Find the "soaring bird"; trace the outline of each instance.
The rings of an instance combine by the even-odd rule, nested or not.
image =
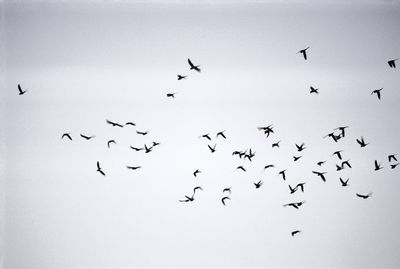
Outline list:
[[[388,156],[388,161],[391,162],[392,160],[397,161],[397,157],[396,159],[397,154],[392,154]]]
[[[336,164],[336,171],[340,171],[343,170],[343,166],[340,166]]]
[[[341,137],[341,135],[335,135],[333,131],[332,133],[330,133],[324,136],[323,138],[330,137],[335,141],[333,142],[338,142],[338,141]]]
[[[225,140],[226,138],[225,133],[224,135],[225,130],[223,131],[221,131],[217,133],[216,137],[218,138],[218,136],[222,136]]]
[[[277,142],[272,144],[272,148],[277,147],[279,148],[280,147],[279,144],[281,141],[279,141]]]
[[[200,67],[199,69],[200,65],[194,65],[188,57],[188,62],[190,66],[190,70],[196,70],[197,72],[201,72]]]
[[[141,166],[127,166],[127,169],[136,170],[141,168]]]
[[[256,183],[252,183],[255,185],[256,189],[260,188],[262,186],[263,182],[261,180]]]
[[[377,161],[378,160],[375,160],[374,165],[375,165],[375,169],[373,170],[377,171],[383,168]]]
[[[72,136],[71,138],[70,133],[64,133],[61,138],[62,140],[65,136],[66,137],[72,141]]]
[[[289,206],[291,206],[297,209],[305,203],[305,201],[300,201],[302,202],[297,202],[285,204],[283,205],[284,207]]]
[[[369,193],[365,195],[357,193],[356,192],[356,196],[360,197],[361,198],[366,199],[372,196],[372,192]]]
[[[198,186],[194,188],[193,191],[193,196],[196,192],[196,190],[202,190],[203,191],[202,187]]]
[[[340,151],[335,151],[332,155],[332,156],[335,155],[341,160],[342,160],[341,152],[344,150],[338,150]]]
[[[183,200],[179,200],[179,202],[193,202],[194,200],[194,195],[190,197],[185,195],[185,198],[187,198]]]
[[[225,206],[226,204],[225,205],[225,200],[230,200],[230,197],[226,196],[221,199],[223,205]]]
[[[160,143],[158,142],[154,142],[153,140],[152,144],[152,148],[153,147],[160,145]]]
[[[295,188],[296,189],[298,189],[300,186],[301,191],[304,192],[304,185],[307,183],[304,182],[302,183],[298,183]]]
[[[300,53],[303,54],[304,59],[307,60],[307,56],[306,51],[311,47],[307,47],[307,48],[301,50],[296,53]]]
[[[106,122],[114,127],[118,127],[122,128],[124,126],[118,123],[114,122],[113,122],[109,120],[106,120]]]
[[[268,138],[270,134],[275,132],[273,130],[273,125],[268,125],[270,126],[262,127],[257,127],[257,129],[261,131],[261,130],[265,132],[263,133],[266,134]]]
[[[313,171],[311,172],[315,174],[320,177],[321,177],[321,178],[325,183],[326,179],[324,175],[325,174],[327,173],[325,172],[321,172]]]
[[[100,166],[99,161],[97,161],[97,171],[103,175],[104,177],[105,175],[105,174],[102,170]]]
[[[299,152],[303,151],[305,148],[305,144],[303,143],[300,145],[295,144],[296,147]]]
[[[177,78],[179,80],[181,80],[186,78],[188,76],[180,75],[178,73]]]
[[[205,134],[200,137],[206,138],[211,141],[211,136],[210,138],[209,134]]]
[[[285,173],[286,169],[281,171],[277,174],[283,175],[282,176],[284,181],[285,179],[286,181],[286,174]]]
[[[89,140],[95,137],[94,135],[90,136],[85,136],[87,135],[80,134],[81,137],[87,140]]]
[[[146,144],[144,145],[145,153],[150,153],[152,151],[153,147],[154,146],[152,146],[148,148]]]
[[[116,144],[115,140],[109,140],[107,143],[108,148],[110,148],[110,145],[111,143]]]
[[[296,192],[297,190],[296,186],[295,188],[293,188],[289,185],[288,185],[290,192],[290,194],[292,194]]]
[[[316,88],[315,88],[311,86],[310,86],[310,94],[315,93],[315,94],[319,94],[318,90],[320,89]]]
[[[246,170],[243,166],[239,166],[235,169],[239,169],[245,172],[246,172]]]
[[[400,163],[394,163],[396,164],[392,164],[390,165],[391,169],[395,169],[399,164]]]
[[[344,166],[347,165],[348,168],[352,168],[352,167],[349,162],[349,160],[345,160],[347,161],[343,161],[341,165],[341,166],[344,170]]]
[[[348,186],[349,177],[347,180],[344,181],[341,177],[339,178],[341,183],[343,187]]]
[[[362,139],[356,139],[357,143],[362,147],[364,147],[368,145],[368,144],[370,144],[365,142],[363,137],[360,138]]]
[[[126,122],[125,125],[137,126],[136,125],[136,124],[132,122]]]
[[[298,161],[302,156],[293,156],[294,162]]]
[[[209,144],[208,147],[210,149],[211,153],[214,153],[216,150],[216,145],[215,143],[214,147],[211,147]]]
[[[231,187],[227,188],[225,188],[223,189],[223,193],[225,192],[229,192],[227,193],[231,194]]]
[[[142,132],[144,131],[136,131],[137,134],[143,135],[143,136],[148,134],[148,131]]]
[[[145,149],[143,148],[139,148],[131,146],[130,147],[130,148],[136,151],[140,151]]]
[[[17,86],[17,87],[19,91],[19,95],[22,95],[26,93],[26,89],[24,92],[22,89],[19,83]]]
[[[196,169],[193,173],[194,177],[197,177],[197,174],[202,172],[198,169]]]
[[[325,164],[326,161],[320,161],[316,164],[319,166],[323,166],[321,165]]]
[[[378,89],[377,89],[371,92],[371,95],[375,93],[380,101],[381,97],[381,91],[384,89],[382,88]]]
[[[296,230],[291,232],[291,236],[293,237],[297,234],[301,232],[300,230]]]
[[[391,69],[392,68],[396,68],[396,66],[395,62],[400,59],[400,58],[395,59],[391,60],[390,60],[387,62]]]
[[[166,96],[171,98],[175,98],[175,94],[177,93],[167,93]]]
[[[348,126],[341,126],[334,129],[335,130],[340,130],[341,132],[341,137],[345,137],[345,129],[350,127]]]
[[[264,170],[269,168],[273,168],[275,166],[273,164],[269,164],[265,166],[264,165]]]

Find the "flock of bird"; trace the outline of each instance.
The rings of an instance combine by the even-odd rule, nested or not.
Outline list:
[[[353,168],[349,160],[343,160],[343,150],[337,150],[331,154],[331,157],[336,158],[338,162],[336,165],[336,171]],[[339,126],[329,133],[322,137],[324,138],[330,137],[335,144],[340,140],[346,138],[346,130],[350,126]],[[236,156],[241,159],[250,161],[251,163],[257,152],[250,148],[243,150],[236,150],[232,152],[232,156]],[[315,176],[320,178],[324,183],[327,179],[326,176],[327,172],[323,170],[326,160],[315,161],[315,163],[320,169],[315,169],[311,171]],[[201,139],[206,140],[210,154],[214,154],[217,150],[217,143],[212,143],[213,139],[210,133],[199,135]],[[179,202],[187,203],[194,202],[197,198],[196,194],[204,189],[200,186],[195,186],[192,193],[184,196]],[[221,187],[221,203],[225,207],[231,199],[232,187]],[[153,141],[150,145],[145,144],[141,147],[129,146],[133,151],[144,151],[144,153],[149,153],[161,143]],[[293,162],[298,162],[302,157],[307,148],[305,143],[294,144],[297,154],[293,156]],[[293,186],[288,183],[289,193],[293,194],[300,190],[304,194],[306,182],[301,182]],[[267,126],[257,127],[267,138],[274,134],[275,130],[273,124]],[[388,154],[388,161],[391,169],[395,169],[399,164],[396,154]],[[122,128],[126,126],[137,126],[132,122],[127,122],[123,124],[106,119],[106,123],[114,127]],[[291,207],[297,210],[307,202],[303,200],[284,204],[283,207]],[[364,136],[354,140],[362,148],[367,147],[370,143],[365,141]],[[195,65],[189,58],[187,61],[191,70],[201,72],[200,65]],[[227,139],[226,130],[216,132],[215,139]],[[106,173],[101,166],[99,161],[96,162],[96,172],[105,177]],[[339,176],[339,181],[342,187],[349,187],[349,178],[345,179]],[[366,193],[356,193],[357,198],[365,199],[371,197],[372,192]],[[375,159],[373,169],[375,172],[383,169],[382,164]],[[286,169],[277,172],[284,182],[287,180]],[[298,51],[303,56],[306,61],[308,57],[307,52],[311,47],[306,48]],[[372,91],[371,95],[375,94],[380,101],[382,96],[381,92],[383,88]],[[263,180],[258,180],[253,183],[255,189],[260,189],[263,185]],[[71,133],[66,132],[62,134],[61,139],[73,140]],[[96,135],[90,135],[80,134],[80,137],[85,140],[95,139]],[[396,61],[400,59],[394,59],[387,62],[390,68],[396,68]],[[310,94],[319,94],[319,89],[312,86],[310,88]],[[264,171],[275,168],[275,164],[267,164],[263,167]],[[114,139],[109,139],[106,144],[108,148],[117,143]],[[126,169],[135,170],[142,168],[141,166],[126,165]],[[279,149],[281,140],[271,143],[271,147]],[[187,75],[177,74],[177,81],[187,79]],[[247,171],[244,165],[236,166],[236,170],[243,172]],[[27,91],[22,89],[21,85],[18,84],[19,95],[24,95]],[[148,131],[144,131],[136,130],[137,135],[147,136]],[[192,174],[196,178],[203,172],[197,169]],[[301,230],[295,230],[291,232],[291,237],[301,233]],[[166,93],[167,98],[175,98],[176,93]]]

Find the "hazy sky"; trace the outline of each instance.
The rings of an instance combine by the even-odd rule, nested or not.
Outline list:
[[[391,170],[387,158],[389,154],[400,153],[399,100],[400,60],[396,69],[389,68],[387,60],[400,57],[400,5],[392,1],[355,2],[351,4],[305,1],[268,1],[261,3],[188,4],[105,2],[31,2],[1,2],[2,95],[1,198],[4,218],[0,222],[3,227],[0,248],[2,267],[6,269],[86,268],[400,268],[400,237],[396,235],[400,222],[398,198],[400,166]],[[347,126],[346,137],[337,143],[321,138],[337,126]],[[343,149],[343,160],[349,159],[353,168],[337,172],[335,166],[340,161],[331,153]],[[241,160],[231,152],[250,148],[257,152],[252,162]],[[148,145],[153,141],[162,142],[150,153],[136,152],[128,147]],[[193,203],[178,203],[196,186],[203,186]],[[106,124],[106,119],[123,123],[133,120],[137,127],[114,128]],[[255,127],[273,124],[275,132],[268,139]],[[306,181],[304,193],[289,194],[288,184],[294,185]],[[221,204],[222,189],[232,187],[231,199],[225,207]],[[299,210],[281,206],[289,202],[307,201]],[[202,72],[189,71],[188,57],[202,68]],[[326,171],[327,183],[312,174],[311,170]],[[355,140],[362,136],[371,144],[361,149]],[[377,88],[383,88],[381,101],[369,94]],[[310,45],[307,62],[297,51]],[[367,201],[356,197],[357,193],[374,193]],[[350,178],[348,187],[342,188],[338,178]],[[73,141],[61,140],[63,132],[71,132]],[[319,87],[320,95],[310,95],[309,86]],[[107,176],[103,177],[95,169],[98,160]],[[303,153],[296,152],[295,143],[307,145]],[[24,96],[18,96],[17,83],[28,91]],[[380,161],[385,169],[374,171],[374,160]],[[277,172],[287,168],[287,180],[283,181]],[[78,136],[82,134],[97,136],[86,142]],[[105,142],[114,138],[118,143],[109,149]],[[129,171],[126,165],[141,165],[142,169]],[[198,137],[210,132],[212,143]],[[175,100],[166,98],[167,92],[177,92]],[[227,140],[214,136],[225,129]],[[255,189],[253,182],[264,180],[261,189]],[[188,75],[186,80],[177,81],[176,74]],[[215,153],[211,155],[208,145],[217,144]],[[303,231],[294,238],[289,234],[296,229]],[[271,144],[280,140],[281,148],[273,149]],[[262,171],[265,164],[274,164],[275,168]],[[136,135],[136,130],[150,132],[147,136]],[[203,172],[195,179],[191,173],[199,169]],[[298,162],[293,162],[293,155],[304,155]],[[243,165],[248,172],[236,170],[237,165]],[[325,166],[317,167],[316,162],[326,160]]]

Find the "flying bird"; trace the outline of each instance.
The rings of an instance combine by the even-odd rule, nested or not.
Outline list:
[[[281,141],[279,141],[277,142],[272,144],[272,148],[277,147],[279,148],[280,147],[279,144]]]
[[[388,161],[391,162],[392,160],[397,161],[397,157],[396,159],[397,154],[393,154],[388,156]]]
[[[293,156],[294,162],[298,161],[302,156]]]
[[[145,146],[144,144],[145,153],[150,153],[152,150],[153,146],[152,145],[149,149],[146,144]]]
[[[368,145],[368,144],[370,144],[365,142],[363,137],[360,138],[362,139],[356,139],[357,143],[362,147],[364,147]]]
[[[202,187],[198,186],[194,188],[193,191],[193,196],[196,192],[196,190],[202,190],[203,191]]]
[[[352,168],[349,162],[349,160],[345,160],[347,161],[343,161],[341,165],[344,170],[344,166],[347,165],[348,168]]]
[[[114,127],[118,127],[122,128],[124,126],[118,123],[114,122],[113,122],[109,120],[106,120],[106,122]]]
[[[320,89],[316,88],[315,88],[311,86],[310,86],[310,94],[315,93],[315,94],[319,94],[318,90]]]
[[[316,164],[319,166],[323,166],[321,165],[325,164],[326,161],[320,161]]]
[[[298,189],[300,186],[301,191],[304,192],[304,185],[307,183],[304,182],[302,183],[298,183],[295,188],[296,189]]]
[[[341,132],[341,137],[345,137],[345,129],[350,127],[348,126],[340,126],[342,127],[338,127],[333,130],[340,130]]]
[[[400,59],[398,58],[396,59],[390,60],[387,62],[391,69],[392,68],[396,68],[396,66],[395,62]]]
[[[223,194],[225,192],[229,192],[230,195],[231,193],[231,187],[227,188],[224,188],[223,190]]]
[[[17,87],[19,91],[19,95],[22,95],[26,93],[26,89],[24,92],[22,89],[19,83],[17,86]]]
[[[316,174],[318,176],[325,182],[326,182],[326,179],[324,175],[325,174],[327,173],[325,172],[312,171],[312,173]]]
[[[273,164],[269,164],[265,166],[264,165],[264,170],[269,169],[267,168],[272,168],[275,166]]]
[[[230,197],[226,196],[227,197],[223,197],[221,200],[223,205],[225,206],[226,204],[225,205],[225,200],[230,200]]]
[[[116,144],[115,140],[109,140],[107,143],[108,148],[110,148],[110,145],[111,143]]]
[[[209,144],[208,147],[210,149],[211,153],[214,153],[216,150],[216,145],[215,143],[214,147],[211,147]]]
[[[145,149],[143,148],[138,148],[131,146],[130,147],[130,148],[136,151],[140,151]]]
[[[246,172],[246,170],[243,166],[239,166],[235,169],[239,169],[245,172]]]
[[[296,147],[299,152],[303,151],[305,148],[305,146],[303,142],[301,145],[299,145],[295,144]]]
[[[341,152],[344,150],[338,150],[340,151],[335,151],[332,155],[332,156],[336,155],[341,161],[342,159]]]
[[[188,57],[188,62],[190,66],[190,70],[196,70],[197,72],[201,72],[200,67],[199,69],[200,65],[194,65]]]
[[[375,165],[375,169],[373,170],[377,171],[383,168],[380,164],[378,164],[377,160],[375,160],[374,165]]]
[[[382,88],[372,91],[371,95],[374,94],[376,94],[379,100],[381,99],[381,91],[384,89]]]
[[[90,136],[85,136],[87,135],[80,134],[81,137],[87,140],[89,140],[95,137],[94,135]]]
[[[284,181],[285,179],[286,181],[286,174],[285,173],[286,169],[281,171],[277,174],[283,175],[282,176]]]
[[[363,199],[366,199],[372,196],[372,192],[369,193],[365,195],[357,193],[356,192],[356,196],[357,196]]]
[[[143,136],[148,134],[148,131],[142,132],[144,131],[136,131],[137,134],[143,135]]]
[[[307,47],[307,48],[301,50],[296,53],[300,53],[303,54],[304,59],[307,60],[307,56],[306,51],[311,47]]]
[[[197,170],[193,172],[194,177],[197,177],[197,174],[202,172],[198,169],[195,169]]]
[[[347,180],[344,181],[341,177],[339,178],[341,183],[343,187],[348,186],[349,177]]]
[[[166,96],[170,98],[175,98],[175,94],[177,93],[167,93]]]
[[[295,235],[300,233],[302,231],[298,230],[293,231],[291,232],[291,236],[294,237]]]
[[[100,166],[99,161],[97,161],[97,172],[101,173],[104,177],[105,175],[105,174],[102,170]]]
[[[160,143],[158,142],[154,142],[153,140],[152,144],[152,148],[153,147],[160,145]]]
[[[136,124],[132,122],[128,122],[124,124],[127,125],[136,126]]]
[[[398,163],[394,164],[392,164],[390,165],[391,169],[394,169],[400,164]]]
[[[296,186],[295,188],[293,188],[289,185],[288,185],[290,192],[290,194],[292,194],[296,192],[297,190]]]
[[[190,197],[185,195],[185,198],[187,198],[183,200],[179,200],[179,202],[193,202],[194,200],[194,196],[192,196]]]
[[[127,166],[127,169],[136,170],[141,168],[141,166]]]
[[[262,186],[263,182],[261,180],[256,183],[252,183],[255,185],[256,189],[260,188]]]
[[[72,136],[71,138],[70,133],[64,133],[61,138],[62,140],[65,136],[66,137],[72,141]]]
[[[178,74],[177,77],[178,80],[186,79],[187,76],[181,75]]]
[[[205,134],[200,137],[206,138],[211,141],[211,139],[209,135],[210,134]]]
[[[222,136],[225,140],[226,138],[225,133],[224,135],[225,130],[223,131],[221,131],[217,133],[216,137],[218,138],[218,136]]]

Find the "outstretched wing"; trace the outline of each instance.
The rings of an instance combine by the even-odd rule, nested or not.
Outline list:
[[[188,62],[191,67],[195,67],[194,66],[190,59],[188,57]]]

